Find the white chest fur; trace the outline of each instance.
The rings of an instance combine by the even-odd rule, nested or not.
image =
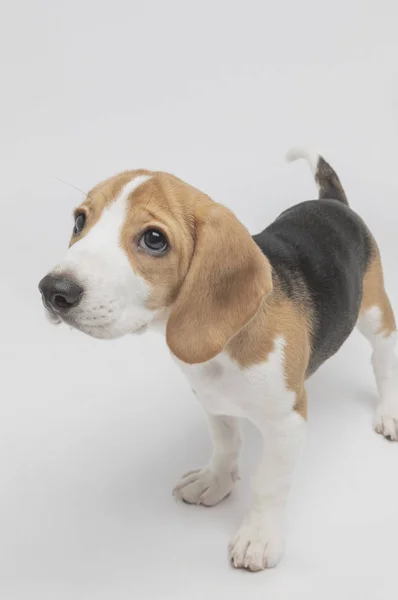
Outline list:
[[[283,552],[283,515],[289,488],[291,473],[301,449],[305,431],[305,421],[293,408],[296,400],[295,393],[287,387],[284,371],[284,357],[285,340],[281,337],[274,340],[274,347],[263,363],[244,370],[224,352],[207,363],[195,365],[179,364],[208,414],[210,431],[213,441],[213,452],[208,467],[190,472],[176,487],[174,492],[190,503],[213,505],[229,494],[238,473],[237,462],[241,445],[241,439],[239,425],[234,417],[244,417],[253,422],[263,436],[263,453],[255,474],[252,480],[253,508],[230,543],[230,555],[235,566],[243,566],[253,571],[276,565]]]
[[[254,418],[259,412],[271,418],[281,415],[291,410],[294,405],[295,399],[294,393],[286,387],[284,372],[284,338],[275,339],[274,349],[267,358],[266,362],[244,370],[224,352],[210,361],[199,365],[190,365],[177,361],[189,381],[191,386],[206,410],[209,414]]]

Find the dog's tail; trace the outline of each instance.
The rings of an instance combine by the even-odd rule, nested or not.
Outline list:
[[[303,158],[307,160],[313,173],[318,189],[319,193],[318,195],[319,199],[334,199],[348,205],[346,194],[336,173],[330,165],[325,160],[322,156],[316,153],[300,147],[294,147],[286,154],[286,160],[290,162]]]

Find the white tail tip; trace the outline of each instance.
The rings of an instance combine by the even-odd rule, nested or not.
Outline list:
[[[317,171],[319,158],[319,154],[315,153],[316,152],[311,151],[304,147],[293,147],[287,152],[286,157],[286,162],[292,162],[299,159],[306,159],[309,164],[313,174],[315,175]]]

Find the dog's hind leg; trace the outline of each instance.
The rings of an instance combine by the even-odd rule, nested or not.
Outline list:
[[[369,341],[373,347],[372,363],[379,394],[379,400],[376,410],[374,421],[375,430],[390,440],[398,441],[398,361],[395,351],[395,347],[397,335],[394,316],[389,299],[385,290],[379,250],[373,241],[373,253],[363,283],[363,297],[358,324],[358,329]]]

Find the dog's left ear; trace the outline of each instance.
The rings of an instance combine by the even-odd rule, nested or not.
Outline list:
[[[208,361],[222,351],[231,339],[235,335],[254,317],[265,297],[272,291],[272,277],[270,264],[246,229],[228,209],[218,204],[211,204],[198,219],[196,245],[190,268],[173,307],[167,326],[166,337],[169,348],[181,361],[192,364]]]

